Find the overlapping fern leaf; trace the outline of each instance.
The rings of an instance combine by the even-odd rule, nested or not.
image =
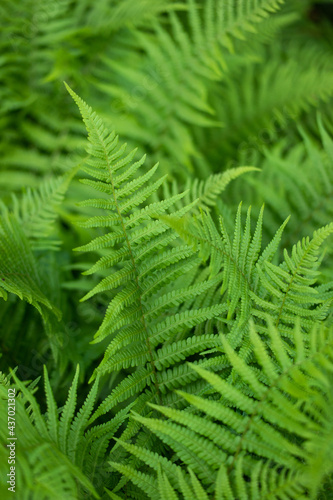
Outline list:
[[[251,234],[251,210],[248,209],[244,231],[242,228],[241,215],[241,204],[239,204],[234,226],[234,236],[230,237],[224,219],[220,217],[220,234],[211,215],[202,211],[199,217],[189,217],[177,218],[168,215],[161,218],[176,230],[183,239],[195,248],[199,248],[201,257],[205,261],[209,261],[210,276],[220,275],[220,295],[225,294],[223,301],[227,306],[227,313],[226,318],[227,322],[235,319],[242,324],[248,320],[251,308],[250,291],[255,289],[256,275],[256,264],[263,261],[271,261],[278,247],[283,229],[287,221],[282,225],[264,251],[261,251],[261,247],[263,216],[263,206],[259,216],[254,234]]]
[[[205,181],[196,177],[195,179],[188,178],[185,185],[185,189],[184,198],[176,202],[175,205],[178,208],[196,202],[191,212],[197,212],[202,208],[210,209],[216,205],[216,203],[220,196],[230,183],[233,180],[246,173],[257,170],[257,168],[248,166],[241,167],[231,168],[222,173],[210,175]],[[178,184],[175,181],[170,185],[166,183],[163,185],[165,198],[173,196],[179,192]]]
[[[172,216],[162,216],[162,219],[177,231],[187,243],[200,248],[202,258],[209,261],[211,276],[221,273],[221,292],[228,311],[225,320],[227,327],[222,329],[226,332],[230,332],[233,347],[239,345],[246,331],[246,325],[250,317],[254,318],[262,332],[266,330],[264,319],[268,313],[284,335],[288,336],[292,330],[295,321],[298,317],[305,332],[309,332],[314,322],[323,320],[328,316],[332,302],[332,284],[321,286],[315,286],[319,273],[318,268],[321,260],[320,249],[321,245],[333,232],[333,222],[314,232],[312,239],[304,238],[292,247],[291,255],[284,249],[284,261],[279,264],[272,262],[276,255],[282,233],[288,218],[281,226],[265,249],[261,251],[261,243],[263,220],[263,206],[260,212],[253,236],[251,234],[251,208],[247,212],[245,228],[242,228],[240,204],[235,221],[233,239],[229,235],[223,217],[220,217],[220,235],[210,214],[202,212],[201,217],[195,218],[184,217],[178,219]]]
[[[70,183],[79,167],[75,167],[62,176],[54,177],[45,180],[35,189],[28,188],[23,196],[19,199],[17,196],[13,195],[13,207],[12,211],[19,223],[21,224],[24,231],[31,244],[33,250],[57,250],[61,242],[53,239],[48,239],[54,229],[54,224],[58,216],[57,209],[63,202]]]
[[[296,324],[290,339],[296,355],[292,358],[283,343],[279,331],[271,322],[268,331],[271,347],[266,344],[252,324],[250,330],[250,341],[256,357],[256,364],[250,367],[233,349],[225,337],[221,337],[224,351],[241,381],[236,385],[203,368],[192,366],[222,398],[219,402],[184,392],[178,392],[192,405],[193,411],[179,410],[155,405],[151,405],[167,419],[145,418],[134,413],[133,418],[145,426],[176,453],[173,461],[140,447],[124,442],[120,444],[140,460],[142,469],[134,470],[118,462],[111,464],[151,499],[170,498],[229,500],[241,499],[250,500],[288,498],[316,498],[326,480],[333,472],[332,439],[332,382],[333,354],[332,331],[317,325],[312,329],[309,344],[304,337],[300,325]],[[189,474],[177,465],[177,458],[189,467]]]
[[[0,217],[0,256],[1,260],[0,283],[1,296],[6,300],[8,293],[12,293],[33,305],[40,313],[45,320],[47,320],[48,312],[52,311],[59,319],[61,314],[55,305],[46,297],[42,288],[42,282],[36,257],[33,252],[31,243],[27,237],[23,228],[15,214],[4,208]]]
[[[103,321],[95,336],[95,343],[108,337],[109,343],[103,359],[95,373],[104,374],[126,369],[130,371],[113,390],[99,410],[91,418],[91,422],[102,412],[149,387],[150,397],[161,399],[164,393],[198,377],[190,376],[188,367],[180,362],[190,356],[216,344],[218,336],[213,333],[189,337],[190,328],[218,316],[226,309],[223,304],[195,308],[191,307],[193,299],[215,285],[215,281],[206,280],[186,286],[181,284],[190,270],[195,271],[201,261],[191,247],[180,243],[175,232],[157,217],[172,208],[173,204],[182,198],[184,194],[178,194],[168,199],[150,203],[149,198],[162,185],[163,177],[154,182],[148,182],[157,169],[157,164],[141,176],[135,175],[145,158],[133,162],[135,151],[124,156],[124,147],[117,148],[117,138],[114,133],[108,133],[101,120],[72,90],[68,89],[79,107],[89,134],[89,159],[84,169],[92,178],[84,179],[84,183],[96,189],[103,196],[82,202],[87,206],[102,209],[101,213],[82,223],[86,227],[107,228],[105,232],[77,250],[84,251],[99,251],[102,257],[85,274],[99,273],[104,278],[81,300],[86,300],[98,293],[106,293],[110,301]],[[175,212],[175,216],[181,216],[189,210],[193,203]],[[179,306],[188,302],[190,307],[179,310]]]
[[[29,189],[20,199],[14,195],[11,209],[1,201],[0,206],[0,232],[1,236],[0,249],[1,266],[0,275],[0,291],[2,298],[6,299],[9,292],[34,305],[47,323],[49,312],[53,312],[59,319],[62,314],[46,295],[45,288],[41,274],[41,267],[38,261],[37,253],[58,249],[61,242],[51,237],[55,232],[55,223],[58,216],[57,208],[63,201],[70,182],[76,171],[76,167],[63,176],[46,180],[36,189]]]
[[[39,500],[52,498],[56,499],[67,498],[75,499],[87,494],[91,498],[99,498],[98,489],[101,493],[101,476],[105,481],[105,455],[110,440],[127,417],[127,410],[120,411],[115,417],[107,422],[92,427],[88,427],[88,421],[94,407],[98,393],[98,379],[93,385],[80,410],[76,413],[79,368],[78,366],[65,404],[60,411],[57,406],[45,366],[44,375],[46,406],[46,413],[42,414],[40,407],[34,395],[37,381],[29,385],[20,381],[15,374],[12,375],[13,383],[9,386],[9,380],[5,380],[0,384],[1,424],[0,439],[3,444],[8,444],[7,423],[7,393],[8,387],[15,387],[16,411],[14,433],[19,444],[16,450],[16,487],[20,492],[20,498]],[[0,483],[3,492],[7,491],[7,484]],[[1,463],[7,465],[7,458]],[[6,471],[1,477],[6,478]],[[25,481],[29,476],[29,482]]]

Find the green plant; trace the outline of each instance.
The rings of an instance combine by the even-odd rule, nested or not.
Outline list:
[[[71,498],[239,500],[330,498],[333,471],[332,438],[332,398],[333,344],[332,199],[333,131],[330,107],[333,89],[332,44],[333,28],[327,19],[311,20],[320,10],[310,2],[265,0],[160,2],[149,0],[104,1],[91,5],[86,0],[13,3],[8,0],[1,7],[6,27],[0,41],[5,54],[0,61],[0,72],[5,85],[0,91],[5,104],[1,111],[0,223],[1,443],[0,488],[4,498],[14,495],[7,482],[10,452],[15,454],[14,490],[17,498],[36,499]],[[82,116],[88,139],[73,103],[72,98]],[[43,374],[44,392],[38,389]]]

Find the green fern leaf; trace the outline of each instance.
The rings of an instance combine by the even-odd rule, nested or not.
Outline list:
[[[37,263],[30,244],[24,233],[22,226],[14,215],[5,210],[0,218],[0,255],[1,259],[0,284],[0,288],[4,290],[3,294],[6,298],[8,292],[17,295],[20,299],[28,302],[36,308],[46,321],[48,316],[49,311],[53,313],[60,319],[61,315],[60,311],[51,303],[41,290],[41,280],[39,275]]]
[[[77,389],[79,373],[79,364],[76,369],[75,376],[72,383],[71,387],[69,391],[67,400],[62,410],[59,426],[59,448],[63,453],[67,453],[68,447],[68,439],[70,427],[75,411],[77,396]]]

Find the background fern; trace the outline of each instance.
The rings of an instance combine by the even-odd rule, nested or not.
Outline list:
[[[332,1],[225,0],[105,0],[93,3],[86,0],[6,1],[1,2],[0,67],[0,249],[1,469],[0,488],[2,498],[14,496],[8,490],[7,405],[8,387],[16,388],[16,498],[211,499],[332,498],[331,392],[332,386],[332,196],[333,130]]]

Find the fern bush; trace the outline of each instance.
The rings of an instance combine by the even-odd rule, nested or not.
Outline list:
[[[333,376],[333,244],[333,125],[332,2],[265,0],[135,0],[90,2],[86,0],[6,1],[1,3],[0,66],[1,84],[0,251],[0,422],[0,497],[31,500],[66,499],[238,500],[333,499]]]

